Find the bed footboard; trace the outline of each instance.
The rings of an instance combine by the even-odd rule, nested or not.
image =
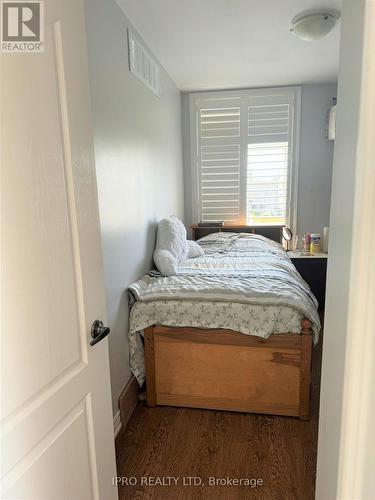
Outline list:
[[[310,416],[310,407],[311,385],[311,369],[312,347],[312,336],[311,321],[305,318],[302,320],[301,340],[301,355],[300,378],[300,407],[299,418],[303,420],[308,420]]]
[[[310,321],[303,318],[301,335],[290,333],[272,335],[268,340],[228,330],[155,326],[145,329],[145,356],[147,391],[147,402],[149,406],[163,405],[294,416],[304,419],[309,419],[311,368],[312,334]]]

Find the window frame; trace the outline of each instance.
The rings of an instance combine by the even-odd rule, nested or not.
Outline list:
[[[275,92],[288,95],[292,103],[292,119],[288,160],[289,179],[288,200],[288,216],[287,225],[295,234],[297,226],[298,179],[300,148],[301,97],[301,86],[291,86],[289,87],[274,87],[238,90],[210,91],[205,92],[189,93],[190,148],[190,160],[192,216],[192,222],[199,222],[201,213],[199,167],[198,112],[199,99],[216,98],[234,98],[238,97],[241,99],[240,128],[241,177],[240,188],[240,222],[232,221],[236,224],[246,224],[246,166],[244,162],[247,157],[248,135],[242,131],[247,129],[248,114],[247,109],[247,98],[254,96],[272,96]]]

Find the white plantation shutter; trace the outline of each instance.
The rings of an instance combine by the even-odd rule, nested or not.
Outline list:
[[[256,224],[287,224],[288,220],[288,142],[276,142],[273,143],[248,144],[247,173],[247,193],[246,206],[247,222],[249,225]]]
[[[201,167],[200,176],[201,209],[201,220],[206,222],[219,220],[230,221],[237,220],[240,215],[240,145],[202,145],[200,149],[200,163]]]
[[[240,138],[240,114],[239,99],[229,99],[224,101],[217,100],[207,103],[208,106],[216,106],[218,107],[204,108],[200,108],[201,139],[209,139],[233,137]]]
[[[299,97],[299,88],[282,88],[195,94],[190,95],[193,178],[193,207],[195,220],[207,222],[220,221],[244,224],[290,224],[291,218],[292,193],[295,197],[296,181],[293,175],[293,161],[297,155],[295,150],[296,138],[296,97]]]
[[[251,224],[288,224],[291,180],[290,151],[292,142],[293,108],[293,94],[271,90],[268,95],[261,94],[249,96],[247,110],[248,125],[247,130],[247,161],[246,172],[246,223]]]
[[[240,176],[241,172],[240,151],[240,98],[229,98],[227,99],[209,99],[200,101],[198,112],[198,150],[200,218],[204,222],[223,220],[228,222],[238,220],[240,216]]]

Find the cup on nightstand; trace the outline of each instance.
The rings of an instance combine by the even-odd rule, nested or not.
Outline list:
[[[302,239],[300,235],[296,234],[294,237],[294,242],[293,248],[294,252],[299,253],[301,253],[303,248],[303,243]]]

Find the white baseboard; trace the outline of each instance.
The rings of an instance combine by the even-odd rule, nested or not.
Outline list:
[[[121,429],[121,425],[120,410],[118,410],[115,415],[113,419],[113,423],[114,433],[115,438],[116,438]]]

